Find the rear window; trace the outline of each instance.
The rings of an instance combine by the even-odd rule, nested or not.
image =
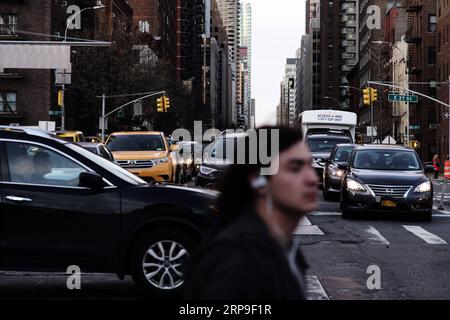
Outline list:
[[[334,148],[337,144],[346,143],[350,143],[352,142],[350,138],[351,137],[346,137],[344,136],[340,137],[335,137],[329,136],[331,137],[325,137],[319,138],[309,137],[307,141],[308,146],[311,152],[316,152],[331,153]]]
[[[113,152],[116,151],[165,151],[165,145],[163,139],[160,135],[114,135],[111,136],[107,145],[109,150]]]

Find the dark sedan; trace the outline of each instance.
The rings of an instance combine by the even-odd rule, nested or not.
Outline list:
[[[419,215],[425,219],[431,220],[433,200],[433,187],[431,181],[425,174],[434,170],[431,165],[424,168],[416,152],[403,146],[377,145],[362,145],[356,146],[349,161],[348,171],[342,183],[341,206],[344,218],[367,212],[376,212],[409,213]]]
[[[184,263],[197,247],[213,218],[216,195],[210,192],[172,185],[154,186],[149,184],[115,164],[86,150],[79,146],[54,137],[42,131],[22,128],[0,127],[0,270],[66,271],[69,266],[76,265],[84,272],[116,273],[121,280],[126,275],[131,275],[138,286],[148,292],[162,294],[176,293],[184,283],[183,274]]]
[[[347,171],[348,162],[350,155],[354,148],[355,144],[337,144],[331,153],[330,158],[326,161],[323,174],[323,196],[325,200],[329,200],[333,194],[337,195],[340,194],[341,188],[341,182]]]

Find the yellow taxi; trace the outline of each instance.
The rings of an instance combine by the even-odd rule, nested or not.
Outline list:
[[[149,182],[169,182],[173,181],[173,174],[174,174],[172,153],[175,147],[168,146],[170,145],[162,132],[152,131],[133,131],[131,132],[116,132],[111,134],[108,138],[106,142],[107,147],[113,154],[116,163],[130,172]]]
[[[59,137],[65,140],[72,142],[85,142],[86,140],[84,135],[83,132],[79,131],[57,131],[56,134]]]

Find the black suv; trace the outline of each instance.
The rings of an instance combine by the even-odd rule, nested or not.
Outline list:
[[[0,270],[10,270],[65,271],[69,265],[78,265],[81,271],[115,273],[122,279],[127,275],[131,275],[138,286],[150,293],[176,293],[182,287],[184,262],[197,246],[214,218],[216,195],[210,192],[177,186],[166,185],[154,186],[149,184],[113,163],[73,143],[69,143],[50,134],[39,130],[0,126]]]
[[[353,143],[351,136],[343,134],[325,133],[314,133],[306,137],[306,142],[312,155],[313,159],[312,165],[316,172],[319,178],[321,183],[323,182],[323,172],[325,163],[329,158],[332,151],[336,144]]]
[[[337,144],[331,153],[330,158],[326,161],[323,174],[323,198],[326,200],[330,200],[332,194],[340,195],[341,187],[342,178],[345,176],[347,168],[350,155],[355,145],[353,144]]]

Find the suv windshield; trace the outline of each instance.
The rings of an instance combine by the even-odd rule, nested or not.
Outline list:
[[[325,137],[319,138],[309,137],[307,141],[308,146],[311,152],[316,152],[331,153],[336,144],[345,143],[351,143],[351,139],[348,137],[333,137],[329,136],[331,137]]]
[[[357,169],[387,170],[401,170],[414,171],[421,170],[422,167],[416,153],[410,151],[396,150],[361,150],[356,152],[353,163],[353,167]]]
[[[349,158],[350,155],[354,147],[352,146],[342,146],[344,147],[339,147],[337,148],[333,158],[333,161],[340,162],[348,162]]]
[[[160,135],[138,135],[135,134],[131,135],[113,135],[111,136],[107,145],[110,151],[164,151],[165,149],[164,141]]]
[[[234,161],[236,151],[240,149],[245,150],[245,138],[240,138],[234,137],[232,138],[221,138],[217,140],[212,149],[211,153],[211,157],[216,158],[229,160]]]

